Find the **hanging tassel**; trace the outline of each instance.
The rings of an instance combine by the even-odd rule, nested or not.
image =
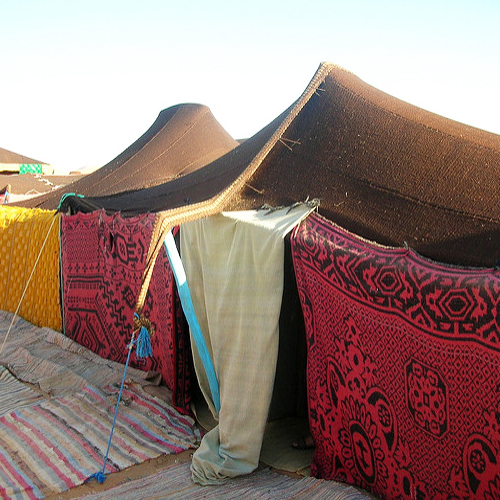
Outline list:
[[[150,335],[146,327],[142,326],[139,333],[137,341],[136,350],[136,354],[137,358],[144,358],[152,356],[152,349],[150,339]]]
[[[152,355],[151,338],[150,340],[151,335],[154,335],[154,329],[150,321],[144,317],[139,317],[138,313],[134,313],[134,331],[139,330],[136,346],[136,357],[140,359],[143,358],[151,357]]]

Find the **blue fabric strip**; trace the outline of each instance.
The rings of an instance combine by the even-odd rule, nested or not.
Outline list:
[[[167,235],[164,243],[170,262],[172,268],[183,310],[187,320],[193,338],[201,360],[203,364],[210,388],[215,409],[218,415],[220,408],[220,403],[219,386],[213,363],[211,358],[195,313],[193,304],[186,277],[185,271],[171,230]]]

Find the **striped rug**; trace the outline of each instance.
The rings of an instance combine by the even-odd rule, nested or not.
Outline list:
[[[61,334],[48,328],[39,328],[20,318],[16,318],[1,355],[0,378],[0,499],[37,499],[63,492],[80,484],[89,476],[102,470],[124,366],[109,360],[105,360]],[[163,454],[173,454],[196,446],[199,440],[194,431],[194,420],[180,414],[163,400],[144,392],[142,385],[148,384],[148,373],[129,367],[106,469],[106,475]],[[11,313],[0,311],[0,344],[5,339],[13,317]],[[37,391],[20,380],[36,385],[42,390]]]
[[[174,500],[186,499],[193,500],[211,499],[224,500],[232,500],[236,498],[244,498],[245,500],[286,499],[322,500],[326,498],[330,500],[363,500],[375,498],[368,494],[350,486],[338,482],[321,480],[310,477],[306,477],[299,479],[279,474],[269,469],[264,469],[249,475],[236,478],[216,486],[200,486],[191,480],[190,462],[166,468],[149,476],[120,485],[102,492],[83,496],[84,500],[100,500],[112,498],[118,498],[122,500],[134,500],[138,499],[159,500],[163,499]]]
[[[73,395],[57,397],[33,406],[23,408],[0,417],[0,498],[43,498],[47,495],[62,492],[82,483],[89,476],[102,469],[119,390],[119,386],[109,386],[102,390],[89,386]],[[180,414],[157,399],[145,393],[139,385],[128,385],[124,389],[110,451],[106,473],[114,472],[166,453],[176,453],[195,446],[197,442],[193,429],[194,420]]]
[[[1,363],[6,365],[14,376],[19,379],[37,385],[42,391],[57,396],[71,393],[88,385],[100,387],[121,382],[124,366],[118,363],[104,359],[60,333],[48,328],[39,328],[21,318],[16,317],[0,359]],[[150,373],[129,367],[127,371],[127,380],[144,384],[154,382],[147,382]],[[13,315],[4,311],[0,311],[0,346],[7,334]]]
[[[0,416],[20,408],[38,403],[44,399],[42,395],[27,385],[22,383],[14,377],[6,367],[0,365]]]

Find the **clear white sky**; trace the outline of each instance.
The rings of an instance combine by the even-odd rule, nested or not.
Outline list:
[[[235,139],[252,136],[298,98],[322,61],[337,63],[379,89],[428,110],[489,131],[500,133],[500,0],[307,0],[297,1],[227,0],[0,0],[0,147],[46,162],[62,170],[105,165],[145,132],[162,109],[184,102],[197,102],[209,106],[217,120]]]

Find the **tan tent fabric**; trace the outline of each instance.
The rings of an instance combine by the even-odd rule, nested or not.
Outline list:
[[[218,425],[207,434],[195,454],[192,463],[193,479],[200,484],[212,484],[228,478],[249,473],[257,467],[272,394],[278,350],[278,328],[283,289],[284,236],[311,211],[311,207],[302,205],[290,210],[225,213],[185,224],[181,228],[181,254],[197,317],[219,379],[221,405]],[[201,389],[215,416],[215,412],[208,383],[199,357],[193,348],[195,368]]]
[[[47,165],[45,163],[23,155],[18,154],[0,147],[0,167],[3,166],[16,165],[18,166],[22,164],[34,164]],[[18,167],[17,171],[20,169]],[[1,172],[2,168],[0,168]]]
[[[0,148],[0,164],[42,164],[43,162],[34,159],[29,157],[12,152],[3,148]]]
[[[11,188],[10,192],[11,194],[10,204],[15,205],[20,204],[27,198],[41,195],[71,183],[82,177],[82,175],[44,175],[27,173],[25,174],[10,174],[0,173],[0,186],[10,184]]]

